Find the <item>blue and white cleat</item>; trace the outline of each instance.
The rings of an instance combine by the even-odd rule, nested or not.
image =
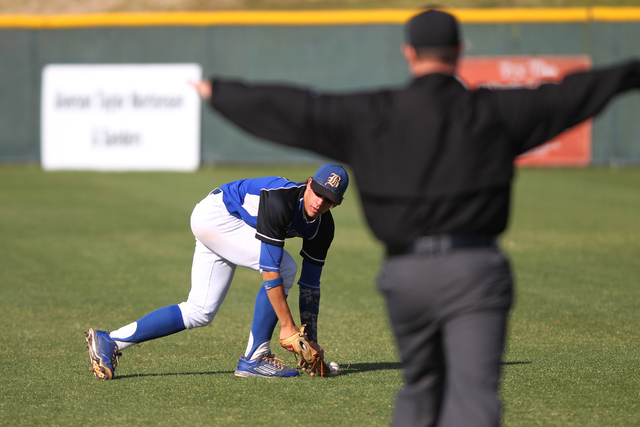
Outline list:
[[[286,366],[283,361],[275,357],[273,354],[266,353],[251,361],[246,359],[244,355],[240,357],[235,374],[237,377],[261,377],[265,378],[292,377],[299,376],[298,370]]]
[[[94,372],[96,379],[102,380],[113,379],[119,358],[121,355],[115,342],[106,331],[95,330],[91,328],[85,332],[87,345],[91,364],[91,371]]]

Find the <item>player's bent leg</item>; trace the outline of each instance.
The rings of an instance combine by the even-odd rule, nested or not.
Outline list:
[[[187,301],[180,304],[164,307],[148,314],[139,320],[110,333],[91,329],[87,333],[87,344],[92,362],[92,369],[99,379],[109,379],[113,377],[118,360],[114,359],[115,363],[104,354],[111,353],[111,346],[115,346],[118,356],[120,351],[132,345],[170,335],[184,330],[207,325],[212,321],[226,295],[235,271],[235,266],[222,259],[212,252],[201,243],[197,241],[192,270],[192,287]]]
[[[248,360],[254,360],[260,355],[266,353],[270,353],[270,342],[278,320],[277,316],[269,300],[266,289],[261,286],[258,292],[255,303],[251,329],[249,340],[244,356]]]
[[[265,288],[261,286],[256,297],[254,312],[248,345],[244,355],[240,357],[236,376],[246,376],[285,377],[298,376],[298,370],[288,367],[280,360],[272,356],[270,348],[270,344],[278,319],[269,299]],[[289,253],[284,251],[280,272],[283,282],[285,296],[289,293],[297,272],[297,265]]]
[[[159,309],[130,324],[112,332],[98,331],[92,328],[86,332],[86,340],[92,365],[91,369],[99,379],[109,379],[113,378],[120,351],[134,344],[166,336],[183,330],[207,325],[212,321],[227,293],[235,271],[236,266],[218,255],[196,238],[196,244],[192,268],[192,285],[188,300],[183,303]],[[210,229],[211,221],[216,222],[217,216],[228,222],[230,216],[218,214],[225,206],[209,206],[205,203],[199,203],[192,215],[192,227],[196,236]],[[207,236],[215,240],[214,236]]]
[[[254,308],[254,312],[249,340],[244,357],[248,360],[254,360],[260,355],[266,353],[270,353],[270,344],[278,319],[269,299],[265,288],[261,286],[256,297]],[[284,250],[280,273],[283,278],[283,283],[285,295],[288,295],[294,281],[297,270],[297,265],[289,253]]]

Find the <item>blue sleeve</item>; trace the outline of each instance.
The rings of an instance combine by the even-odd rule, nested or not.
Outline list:
[[[269,271],[274,271],[279,272],[284,250],[283,247],[274,246],[263,242],[262,241],[260,255],[259,266],[262,270]]]
[[[302,269],[300,277],[298,283],[301,288],[320,289],[320,279],[322,271],[322,266],[315,265],[303,258],[302,265]]]

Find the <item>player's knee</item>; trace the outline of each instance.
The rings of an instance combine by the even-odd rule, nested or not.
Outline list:
[[[199,327],[203,327],[211,323],[215,317],[215,313],[209,312],[205,310],[200,307],[196,307],[188,302],[186,302],[179,304],[179,305],[182,312],[184,324],[187,329],[191,329]]]

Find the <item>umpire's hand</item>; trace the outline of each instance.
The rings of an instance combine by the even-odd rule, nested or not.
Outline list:
[[[212,95],[212,82],[209,80],[202,80],[198,81],[189,81],[188,83],[195,88],[199,95],[203,100],[210,100]]]

